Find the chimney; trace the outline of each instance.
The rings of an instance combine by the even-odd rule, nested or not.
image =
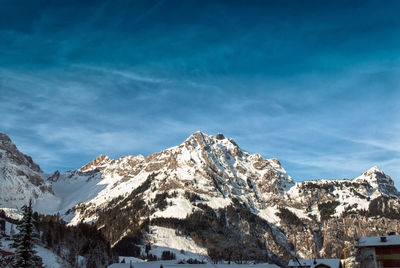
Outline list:
[[[381,242],[387,242],[387,238],[385,236],[381,236],[380,239]]]

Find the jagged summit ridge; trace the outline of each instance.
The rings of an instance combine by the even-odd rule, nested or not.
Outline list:
[[[7,161],[11,162],[15,165],[24,165],[37,172],[42,172],[38,164],[34,163],[31,157],[20,152],[16,146],[12,141],[6,134],[2,133],[0,133],[0,156],[3,160],[4,162],[7,157]]]
[[[36,199],[39,197],[46,195],[52,195],[52,191],[51,187],[43,178],[44,175],[39,165],[34,162],[31,157],[21,153],[13,142],[6,134],[0,133],[0,207],[18,208],[28,203],[29,199]]]
[[[0,132],[0,142],[5,143],[11,143],[11,140],[8,135],[5,134]]]
[[[388,196],[393,196],[400,199],[400,194],[394,185],[394,181],[380,169],[376,166],[374,166],[366,171],[360,176],[354,179],[354,181],[362,182],[363,181],[367,182],[375,189],[381,193]]]
[[[89,163],[80,168],[80,171],[87,171],[95,169],[108,164],[111,160],[109,157],[102,154],[95,159]]]
[[[383,173],[383,172],[378,166],[374,166],[372,167],[365,172],[364,173],[374,172]]]

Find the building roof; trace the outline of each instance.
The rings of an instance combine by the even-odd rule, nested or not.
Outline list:
[[[340,259],[304,259],[299,259],[300,264],[303,266],[311,266],[311,268],[313,268],[318,265],[323,264],[329,266],[333,268],[336,268],[340,266]],[[290,260],[288,266],[299,266],[298,262],[296,261]],[[315,260],[316,263],[314,265],[314,260]]]
[[[230,268],[234,267],[247,268],[279,268],[279,266],[274,264],[261,263],[257,264],[217,264],[215,265],[211,263],[203,264],[177,264],[177,260],[170,261],[160,261],[142,262],[134,263],[134,268],[159,268],[162,263],[164,268],[183,268],[187,267],[202,268]],[[129,266],[129,263],[127,264],[114,263],[107,268],[121,268]]]
[[[14,255],[14,253],[10,252],[0,249],[0,255],[2,255],[4,257],[12,255]]]
[[[400,245],[400,235],[390,235],[389,236],[385,236],[365,237],[361,237],[358,242],[357,247],[366,247],[383,246],[387,246]],[[385,237],[386,239],[386,241],[382,241],[385,240],[380,238]]]

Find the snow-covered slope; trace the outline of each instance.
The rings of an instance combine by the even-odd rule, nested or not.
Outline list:
[[[32,161],[31,157],[25,155],[20,152],[7,135],[0,133],[0,207],[11,208],[17,208],[27,204],[30,198],[34,200],[40,197],[49,197],[53,195],[51,185],[43,179],[44,174],[38,165]]]
[[[353,180],[318,180],[299,182],[295,184],[292,188],[285,192],[285,200],[287,205],[298,209],[293,211],[298,217],[303,218],[307,214],[313,214],[320,217],[319,211],[317,207],[318,204],[330,202],[338,202],[333,215],[339,216],[345,211],[351,211],[368,210],[372,200],[382,196],[390,197],[399,200],[400,194],[395,187],[393,180],[377,167],[372,167],[361,175]]]
[[[276,159],[264,159],[258,154],[252,155],[240,149],[238,145],[231,139],[226,138],[221,134],[214,136],[209,136],[200,132],[196,132],[178,146],[145,157],[141,156],[127,156],[114,160],[102,155],[79,170],[69,171],[63,174],[55,173],[50,179],[56,198],[47,212],[52,213],[58,211],[73,223],[96,220],[96,214],[82,213],[106,207],[109,202],[118,197],[126,197],[152,174],[156,174],[152,180],[152,186],[160,190],[156,192],[148,190],[146,196],[149,200],[154,199],[157,193],[166,191],[170,193],[176,191],[178,195],[168,198],[169,206],[164,210],[155,211],[153,217],[171,217],[184,218],[193,211],[194,207],[185,195],[185,191],[195,194],[199,197],[198,201],[206,204],[213,208],[225,207],[231,203],[233,197],[238,199],[256,211],[267,209],[264,201],[275,195],[283,195],[286,190],[294,185],[293,181]],[[48,196],[39,200],[37,207],[44,207],[40,204],[48,204]],[[84,209],[75,208],[76,215],[71,215],[73,208],[79,203]]]
[[[50,250],[40,245],[36,244],[34,249],[37,253],[36,254],[42,259],[44,267],[51,268],[53,268],[66,267],[66,266],[62,259],[53,252]],[[18,232],[18,230],[16,225],[7,221],[5,221],[5,228],[4,237],[0,237],[0,239],[1,249],[10,252],[14,252],[16,248],[12,248],[11,243],[12,245],[13,241],[11,238],[13,231],[16,235]],[[16,214],[12,214],[10,215],[14,215]]]
[[[301,229],[300,238],[304,243],[296,248],[301,256],[310,257],[320,254],[335,256],[328,248],[329,236],[326,232],[335,219],[344,219],[354,214],[366,217],[387,217],[393,209],[400,208],[400,195],[390,177],[376,167],[371,168],[353,180],[319,180],[294,182],[276,158],[266,159],[258,154],[251,154],[243,150],[231,139],[219,134],[214,136],[199,132],[195,132],[179,145],[148,156],[124,156],[115,160],[103,155],[77,170],[72,170],[61,174],[57,171],[51,175],[44,174],[30,158],[20,153],[5,134],[0,137],[0,177],[2,185],[0,203],[4,207],[18,207],[32,197],[35,201],[35,208],[41,212],[52,214],[59,213],[63,219],[73,225],[82,221],[96,223],[108,236],[113,244],[131,233],[134,223],[137,229],[141,223],[158,219],[172,219],[183,221],[197,212],[208,214],[210,209],[222,219],[226,213],[226,227],[241,232],[242,236],[247,235],[259,236],[260,241],[265,241],[269,254],[293,254],[293,246],[296,227]],[[160,233],[168,233],[171,239],[162,239],[154,235],[147,237],[160,247],[175,249],[172,240],[180,241],[181,237],[173,236],[173,231],[165,227],[153,226]],[[127,218],[122,221],[126,226],[113,227],[114,222],[106,217],[117,218],[122,215]],[[182,241],[183,249],[190,252],[193,245]],[[236,221],[236,213],[246,213],[238,218],[243,224],[229,222],[229,220]],[[250,224],[255,224],[254,228],[259,228],[260,234],[252,234]]]
[[[153,174],[151,183],[152,187],[144,193],[145,199],[152,200],[159,192],[177,193],[167,197],[168,205],[164,210],[155,210],[151,217],[167,217],[184,218],[198,208],[188,199],[197,198],[196,202],[205,204],[215,209],[228,206],[234,198],[245,204],[257,215],[274,224],[280,225],[280,219],[276,215],[279,206],[287,206],[301,218],[307,218],[310,213],[320,217],[317,207],[318,203],[335,200],[341,203],[336,209],[337,216],[347,209],[367,209],[371,200],[382,195],[399,198],[400,196],[391,179],[375,166],[353,180],[317,180],[294,183],[277,159],[264,159],[258,154],[250,154],[242,150],[232,139],[226,138],[221,134],[210,136],[200,132],[195,132],[187,139],[182,144],[148,156],[124,156],[117,160],[102,155],[78,170],[69,171],[63,174],[57,172],[50,177],[55,196],[45,196],[39,199],[36,206],[41,208],[47,206],[47,213],[60,212],[64,219],[74,224],[83,221],[96,221],[97,214],[91,212],[105,208],[113,199],[127,197],[130,193],[145,182],[148,177]],[[54,200],[49,208],[49,198]],[[192,193],[190,198],[184,191]],[[323,189],[324,195],[319,189]]]
[[[189,259],[189,258],[201,260],[205,259],[205,256],[207,256],[207,249],[202,247],[198,245],[189,237],[180,236],[176,235],[176,231],[174,229],[157,226],[151,226],[150,230],[149,239],[152,249],[148,252],[161,258],[163,251],[167,250],[172,252],[176,255],[177,259]]]

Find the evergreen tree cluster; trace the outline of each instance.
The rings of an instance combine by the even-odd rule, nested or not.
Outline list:
[[[35,246],[40,245],[45,247],[52,251],[59,256],[71,267],[80,267],[83,265],[88,268],[95,267],[106,267],[110,264],[117,261],[117,257],[112,251],[109,244],[95,226],[89,224],[81,223],[76,226],[67,226],[65,222],[61,220],[58,215],[41,215],[32,211],[32,202],[30,201],[28,205],[22,207],[23,218],[19,221],[8,218],[3,211],[0,211],[0,218],[16,225],[17,233],[11,229],[10,233],[11,237],[14,241],[11,246],[15,248],[15,252],[12,263],[12,267],[19,267],[24,268],[39,267],[42,262],[41,258],[36,255]],[[85,257],[81,259],[81,263],[78,263],[78,256]],[[83,264],[82,260],[86,260]]]
[[[113,248],[113,249],[118,255],[123,256],[140,257],[141,255],[141,248],[137,245],[141,244],[143,237],[142,232],[141,232],[134,234],[132,233],[127,236],[126,236],[119,241],[118,242]]]
[[[34,249],[34,243],[37,242],[37,231],[34,225],[33,213],[32,208],[32,201],[30,200],[28,205],[22,206],[23,217],[21,221],[17,226],[18,232],[14,237],[14,242],[11,247],[15,248],[15,252],[12,263],[12,267],[29,268],[38,267],[42,262],[41,258],[36,255],[36,251]]]
[[[300,218],[296,217],[298,216],[288,209],[284,207],[281,207],[280,206],[279,211],[276,215],[280,217],[284,224],[289,225],[299,226],[303,226],[304,225]]]
[[[106,267],[110,264],[116,261],[116,257],[113,253],[108,242],[104,238],[94,225],[82,223],[75,226],[67,226],[65,222],[59,219],[59,216],[41,215],[35,213],[36,225],[41,234],[40,239],[42,244],[58,255],[72,267],[76,267],[78,264],[78,256],[82,256],[86,259],[85,267]]]
[[[176,258],[176,254],[170,251],[163,251],[162,254],[161,259],[164,260],[175,260]]]
[[[386,196],[380,196],[370,201],[368,212],[368,216],[373,217],[375,216],[388,218],[391,219],[400,219],[400,213],[398,212],[398,208],[395,207],[393,203],[397,203],[397,200],[393,200],[393,198]]]
[[[335,212],[337,206],[341,203],[335,200],[334,201],[330,201],[323,203],[318,204],[318,208],[320,212],[321,218],[322,220],[326,220],[330,218]]]
[[[168,204],[167,199],[169,196],[167,192],[163,192],[163,193],[156,194],[156,195],[153,201],[155,205],[155,208],[157,208],[164,211]]]
[[[253,214],[245,207],[236,200],[233,204],[225,208],[215,211],[210,207],[201,203],[197,205],[202,210],[196,210],[184,219],[170,218],[158,218],[152,219],[151,224],[176,229],[177,235],[189,236],[199,245],[205,247],[210,258],[216,263],[222,261],[242,263],[248,260],[269,261],[278,261],[279,258],[268,251],[265,238],[259,234],[271,233],[271,227],[268,222]],[[286,250],[281,247],[281,251],[287,254]]]
[[[201,201],[203,199],[197,194],[189,191],[186,191],[185,190],[184,195],[189,201],[193,203],[193,202],[197,201]]]
[[[151,187],[151,182],[157,174],[151,174],[142,184],[134,190],[125,198],[118,198],[118,202],[108,204],[107,208],[99,212],[96,224],[98,226],[102,226],[100,230],[106,239],[112,244],[113,244],[120,240],[123,236],[135,237],[140,240],[142,236],[141,234],[143,231],[147,231],[148,224],[141,224],[141,217],[147,217],[151,212],[148,205],[144,202],[142,193]]]
[[[205,264],[206,262],[202,260],[201,261],[197,259],[189,258],[186,262],[189,264]]]

